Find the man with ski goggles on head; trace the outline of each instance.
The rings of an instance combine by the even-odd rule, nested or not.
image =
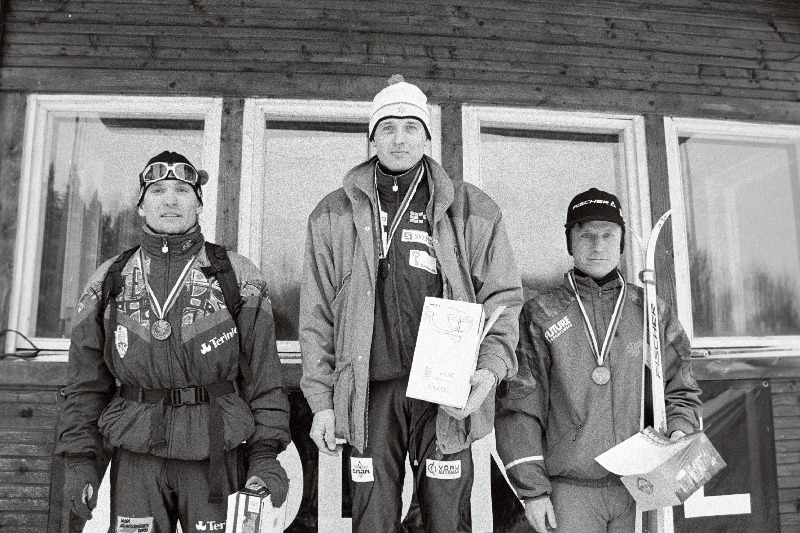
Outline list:
[[[65,457],[65,503],[80,517],[88,520],[95,505],[102,467],[99,460],[104,445],[111,447],[111,531],[174,531],[178,521],[184,530],[225,528],[227,495],[253,483],[267,487],[276,508],[285,500],[289,481],[276,456],[289,444],[288,405],[277,351],[271,305],[263,275],[248,259],[205,241],[197,220],[202,208],[202,186],[208,178],[179,153],[164,152],[150,159],[139,176],[138,211],[144,219],[140,245],[105,262],[92,276],[79,302],[70,348],[68,377],[56,451]]]
[[[643,289],[626,282],[618,268],[624,249],[625,223],[617,196],[594,188],[574,196],[568,208],[566,222],[567,251],[574,259],[574,268],[565,274],[563,284],[526,302],[520,315],[520,338],[517,350],[519,369],[517,376],[499,389],[495,424],[497,449],[519,499],[524,499],[526,520],[540,533],[552,530],[579,533],[634,532],[636,504],[618,477],[605,470],[594,458],[638,432],[643,408]],[[662,332],[664,389],[668,433],[672,441],[699,429],[700,391],[689,367],[690,345],[674,311],[663,301],[657,302]]]

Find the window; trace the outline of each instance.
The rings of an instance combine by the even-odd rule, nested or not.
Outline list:
[[[322,198],[339,187],[346,172],[370,156],[367,132],[371,106],[370,102],[342,102],[266,99],[245,101],[238,250],[260,267],[267,281],[273,303],[279,350],[284,353],[299,353],[298,334],[299,297],[307,219],[309,214]],[[432,155],[438,161],[440,152],[439,109],[431,105]]]
[[[200,221],[206,237],[213,240],[221,110],[221,100],[204,98],[158,98],[31,95],[29,99],[20,193],[17,241],[9,326],[31,336],[40,348],[63,350],[68,348],[75,305],[92,272],[103,262],[123,250],[138,243],[142,221],[137,212],[138,174],[148,159],[163,150],[178,151],[209,173],[210,179],[204,190],[205,209]],[[25,342],[10,334],[6,350]]]
[[[707,120],[668,119],[665,123],[669,165],[671,202],[674,208],[676,273],[680,319],[697,346],[708,348],[800,345],[800,157],[800,128],[793,126],[770,126]]]
[[[564,229],[567,207],[573,196],[591,187],[596,187],[616,194],[622,202],[626,221],[626,256],[621,268],[627,272],[627,279],[634,281],[642,267],[644,250],[638,236],[649,234],[649,194],[646,176],[643,120],[636,117],[546,111],[523,109],[465,106],[463,110],[464,154],[464,179],[479,186],[496,201],[503,211],[506,226],[520,269],[527,299],[540,290],[560,284],[564,273],[572,267],[572,259],[567,253]]]

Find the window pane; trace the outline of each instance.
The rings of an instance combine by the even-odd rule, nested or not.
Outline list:
[[[306,225],[309,214],[323,197],[339,187],[346,172],[366,159],[368,154],[367,125],[346,123],[271,122],[267,122],[265,162],[267,184],[262,219],[264,239],[261,244],[262,270],[266,278],[273,303],[277,340],[298,340],[300,278],[302,270]]]
[[[682,181],[684,185],[689,253],[694,333],[698,337],[720,336],[800,335],[800,248],[798,244],[798,225],[800,221],[800,176],[797,164],[797,144],[778,140],[761,142],[733,137],[711,139],[707,135],[679,138]]]
[[[104,261],[123,250],[138,243],[142,221],[137,213],[138,174],[148,159],[163,150],[179,151],[196,164],[201,164],[203,137],[203,121],[129,119],[52,113],[48,120],[42,180],[45,184],[43,236],[37,301],[34,305],[35,335],[41,337],[69,337],[76,303],[92,272]]]
[[[596,187],[617,194],[627,211],[628,205],[624,192],[624,149],[618,135],[512,130],[481,128],[481,167],[482,187],[499,205],[503,211],[506,227],[516,255],[527,297],[533,296],[531,291],[537,291],[560,284],[564,272],[573,267],[571,256],[567,254],[564,227],[568,202],[577,194],[591,187]]]

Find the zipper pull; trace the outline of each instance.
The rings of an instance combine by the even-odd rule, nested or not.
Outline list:
[[[167,237],[162,237],[162,243],[163,241],[162,248],[162,253],[166,254],[169,250],[168,246],[168,242],[166,238]]]
[[[395,192],[397,192],[399,188],[397,182],[396,176],[393,176],[393,185],[392,190]]]

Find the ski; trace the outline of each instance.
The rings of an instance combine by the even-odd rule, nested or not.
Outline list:
[[[657,301],[655,267],[655,254],[657,241],[662,228],[671,214],[671,209],[663,214],[653,227],[647,245],[644,269],[641,274],[641,280],[644,285],[644,300],[643,313],[644,327],[643,358],[650,368],[653,418],[653,428],[666,436],[667,426],[665,407],[662,356],[660,337],[660,328]],[[665,507],[642,514],[637,512],[637,532],[641,530],[643,520],[646,527],[645,531],[651,533],[674,533],[672,507]]]

